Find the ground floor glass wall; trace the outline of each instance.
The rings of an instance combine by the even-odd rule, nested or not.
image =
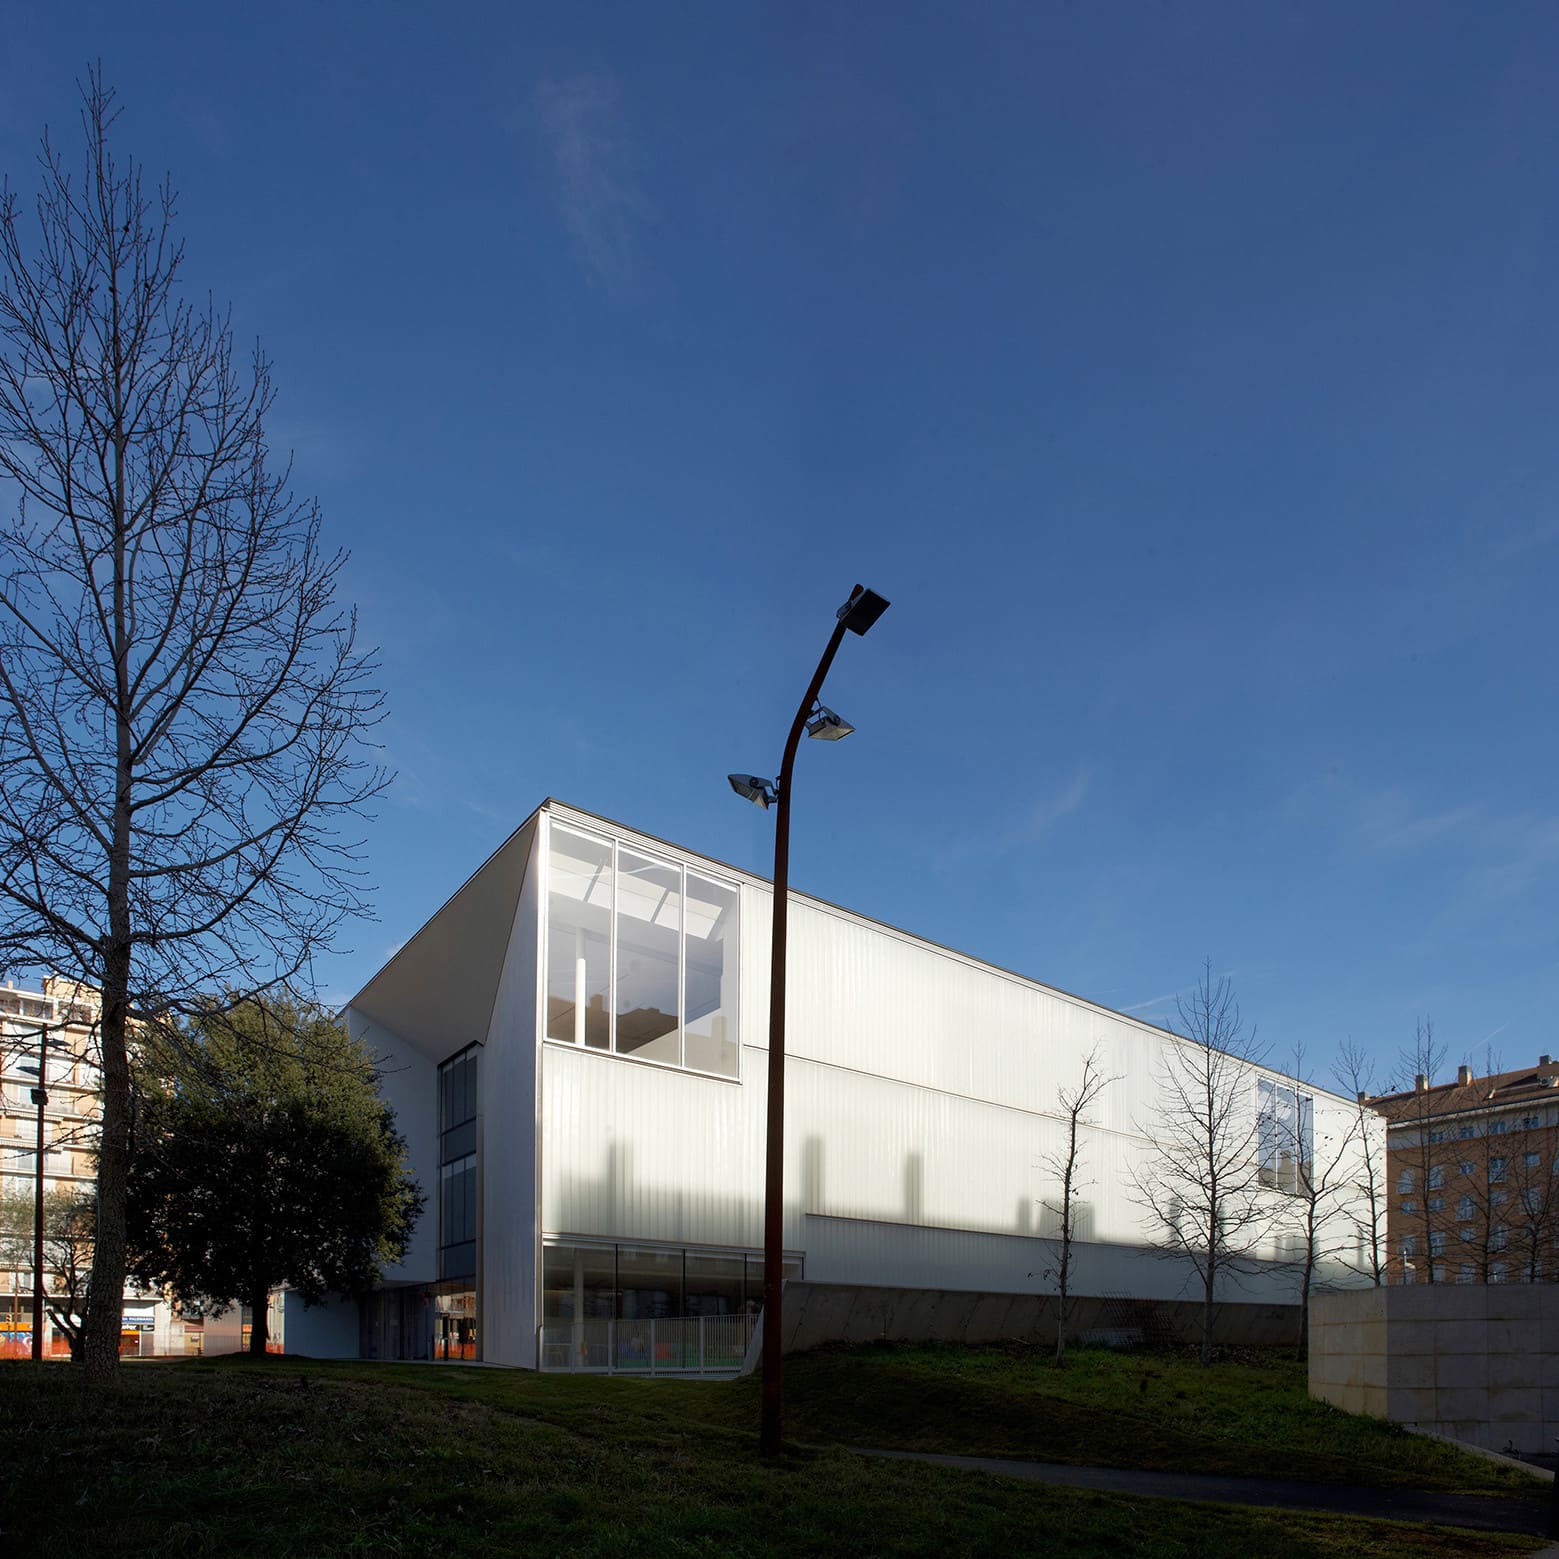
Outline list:
[[[547,1245],[543,1253],[543,1321],[632,1320],[755,1314],[762,1306],[764,1257],[747,1252],[724,1252],[687,1248],[582,1243]],[[800,1259],[786,1258],[785,1275],[800,1275]]]

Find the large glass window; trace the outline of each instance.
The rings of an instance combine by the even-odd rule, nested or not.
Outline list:
[[[620,847],[618,857],[618,891],[616,924],[616,1050],[680,1066],[681,1060],[679,981],[679,949],[681,933],[681,869]]]
[[[734,1252],[717,1253],[671,1247],[546,1245],[543,1252],[543,1321],[636,1320],[737,1314],[756,1311],[762,1304],[763,1259],[758,1254]],[[784,1272],[788,1278],[800,1275],[799,1261],[787,1257]]]
[[[553,824],[550,833],[547,940],[547,1038],[730,1078],[738,1075],[737,994],[739,894],[735,886],[709,878],[647,852]]]
[[[734,887],[708,880],[691,872],[687,873],[685,959],[685,1064],[694,1069],[736,1076],[736,987],[738,894]]]
[[[1259,1078],[1257,1085],[1259,1144],[1259,1171],[1261,1183],[1292,1193],[1298,1193],[1308,1183],[1313,1157],[1313,1096],[1301,1092],[1290,1083]],[[1412,1190],[1411,1171],[1404,1171],[1398,1190]]]
[[[548,905],[547,1037],[603,1050],[609,1048],[610,945],[613,898],[612,846],[609,842],[558,828],[552,828]]]
[[[477,1206],[477,1177],[478,1049],[467,1050],[439,1068],[439,1278],[474,1278],[476,1271]]]

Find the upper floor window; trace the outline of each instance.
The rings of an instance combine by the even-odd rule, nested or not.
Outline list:
[[[1526,1152],[1523,1157],[1523,1162],[1525,1167],[1532,1168],[1536,1167],[1540,1164],[1541,1156],[1539,1152]]]
[[[738,1073],[737,986],[739,895],[736,887],[625,844],[553,824],[550,831],[546,958],[547,1039],[729,1077]]]
[[[1525,1130],[1537,1129],[1541,1124],[1541,1118],[1537,1115],[1527,1115],[1522,1118],[1521,1127]]]
[[[1507,1134],[1510,1128],[1510,1123],[1505,1118],[1489,1122],[1487,1130],[1489,1135],[1500,1135]]]
[[[1302,1092],[1291,1082],[1262,1078],[1257,1083],[1259,1142],[1259,1173],[1262,1184],[1297,1194],[1309,1181],[1313,1155],[1313,1096]]]
[[[1488,1178],[1491,1183],[1504,1180],[1507,1168],[1507,1161],[1505,1157],[1494,1156],[1489,1158],[1488,1167]]]
[[[1464,1124],[1458,1128],[1458,1138],[1463,1140],[1473,1138],[1476,1133],[1476,1127],[1470,1124]]]
[[[1433,1189],[1439,1189],[1444,1187],[1445,1173],[1444,1166],[1437,1164],[1430,1167],[1428,1175],[1428,1188]]]
[[[1399,1194],[1411,1193],[1416,1187],[1416,1172],[1409,1168],[1405,1168],[1400,1171],[1397,1182],[1397,1190]]]

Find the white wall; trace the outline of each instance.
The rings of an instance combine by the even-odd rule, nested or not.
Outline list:
[[[388,1029],[349,1007],[344,1014],[349,1033],[370,1046],[381,1070],[379,1092],[395,1111],[397,1131],[406,1139],[408,1168],[424,1195],[424,1207],[402,1262],[385,1268],[385,1282],[433,1282],[437,1276],[438,1205],[437,1068],[431,1059]]]
[[[1065,1140],[1057,1089],[1075,1084],[1085,1055],[1097,1042],[1104,1072],[1115,1076],[1083,1138],[1083,1199],[1093,1206],[1093,1242],[1079,1253],[1078,1290],[1174,1297],[1187,1291],[1188,1270],[1142,1252],[1146,1229],[1130,1188],[1132,1167],[1148,1163],[1161,1059],[1179,1040],[1150,1026],[824,905],[792,899],[787,1034],[786,1246],[806,1251],[809,1280],[1027,1289],[1048,1260],[1040,1204],[1057,1190],[1042,1160]],[[542,1223],[545,1233],[756,1247],[761,1241],[770,889],[742,880],[741,1082],[731,1084],[550,1044],[542,1046]],[[1274,1267],[1227,1290],[1227,1298],[1290,1299],[1296,1291],[1291,1271]],[[1314,1092],[1317,1143],[1344,1129],[1355,1112],[1349,1101]],[[1274,1214],[1291,1209],[1293,1200],[1272,1192]],[[1250,1070],[1250,1109],[1254,1118],[1257,1069]],[[679,853],[641,839],[640,846],[664,855]],[[1332,1267],[1328,1279],[1349,1282],[1348,1273]]]
[[[479,1064],[479,1158],[481,1193],[479,1255],[479,1337],[482,1358],[487,1362],[534,1368],[536,1360],[536,1099],[537,967],[541,874],[534,868],[538,850],[532,845],[532,863],[520,895],[485,1047]]]

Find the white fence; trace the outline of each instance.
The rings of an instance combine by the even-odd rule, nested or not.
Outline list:
[[[729,1375],[740,1371],[754,1328],[755,1317],[740,1315],[629,1320],[593,1320],[553,1322],[539,1327],[539,1368],[552,1371],[647,1375]]]

